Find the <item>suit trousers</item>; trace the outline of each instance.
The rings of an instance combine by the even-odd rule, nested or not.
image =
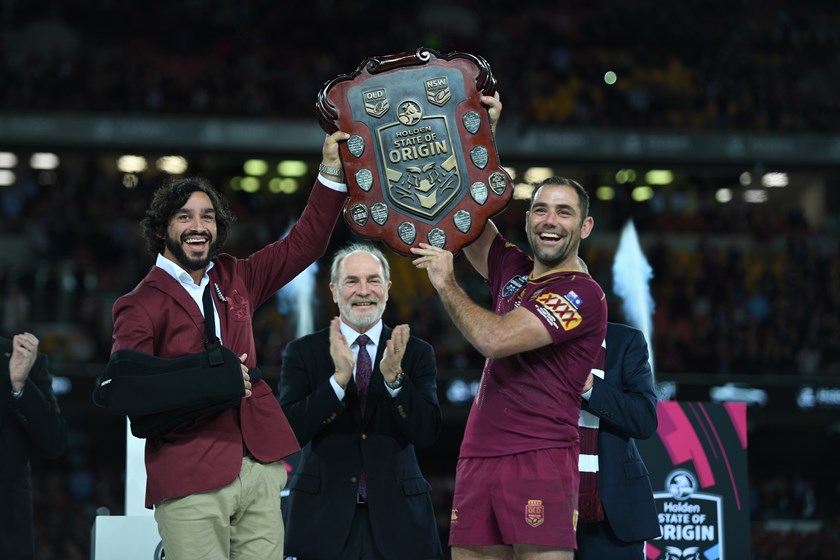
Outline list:
[[[30,475],[29,468],[24,468],[14,475],[0,481],[0,559],[5,560],[32,560],[34,556],[34,547],[33,510]]]
[[[366,505],[357,505],[349,537],[347,542],[342,552],[338,557],[339,560],[385,560],[385,558],[380,552],[375,544],[370,521],[368,509]]]
[[[625,542],[618,539],[606,520],[601,522],[579,523],[577,529],[577,550],[575,554],[575,560],[645,560],[644,542]]]
[[[241,560],[281,560],[283,556],[284,528],[280,510],[280,493],[286,482],[287,474],[283,461],[262,464],[247,456],[243,460],[240,473],[231,484],[219,489],[161,501],[155,508],[155,515],[167,560],[227,560],[234,558]]]

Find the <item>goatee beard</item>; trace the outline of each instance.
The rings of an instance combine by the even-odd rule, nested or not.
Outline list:
[[[215,242],[211,242],[207,256],[196,259],[190,258],[186,253],[181,244],[176,240],[167,236],[165,242],[166,248],[171,252],[178,262],[185,270],[192,271],[197,271],[202,270],[207,267],[211,259],[217,253],[217,247]]]

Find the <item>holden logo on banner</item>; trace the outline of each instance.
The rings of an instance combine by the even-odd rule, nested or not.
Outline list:
[[[668,474],[665,480],[665,491],[654,493],[654,497],[662,536],[654,541],[665,553],[663,560],[725,560],[722,529],[723,525],[722,496],[699,492],[697,478],[694,473],[686,469],[676,469]]]

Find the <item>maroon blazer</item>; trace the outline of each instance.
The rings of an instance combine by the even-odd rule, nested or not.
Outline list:
[[[146,507],[150,508],[161,500],[224,487],[235,480],[240,471],[244,444],[259,462],[277,461],[297,451],[299,445],[271,389],[265,381],[259,380],[253,385],[251,397],[242,399],[240,406],[197,418],[159,437],[146,441],[145,459],[147,476]],[[217,284],[226,302],[213,295],[220,317],[222,343],[238,356],[247,352],[246,364],[250,369],[257,366],[251,316],[257,308],[324,253],[347,195],[315,183],[308,204],[288,235],[242,260],[223,253],[213,259],[214,266],[209,272],[210,282]],[[204,351],[204,319],[196,303],[176,279],[158,267],[153,267],[136,288],[116,301],[113,308],[114,334],[112,351],[128,348],[145,352],[161,358],[173,358]],[[189,391],[189,387],[172,386],[172,391]]]

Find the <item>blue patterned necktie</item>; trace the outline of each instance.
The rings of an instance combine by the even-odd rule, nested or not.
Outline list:
[[[357,338],[358,350],[356,369],[356,383],[361,413],[364,416],[368,391],[372,370],[372,365],[370,356],[365,346],[372,341],[367,335],[363,334]],[[366,500],[367,496],[366,478],[364,470],[361,470],[360,476],[358,492],[362,499]]]
[[[356,373],[356,379],[355,379],[361,411],[364,415],[367,396],[372,370],[372,364],[370,356],[365,346],[372,341],[367,335],[363,334],[357,338],[358,350]]]

